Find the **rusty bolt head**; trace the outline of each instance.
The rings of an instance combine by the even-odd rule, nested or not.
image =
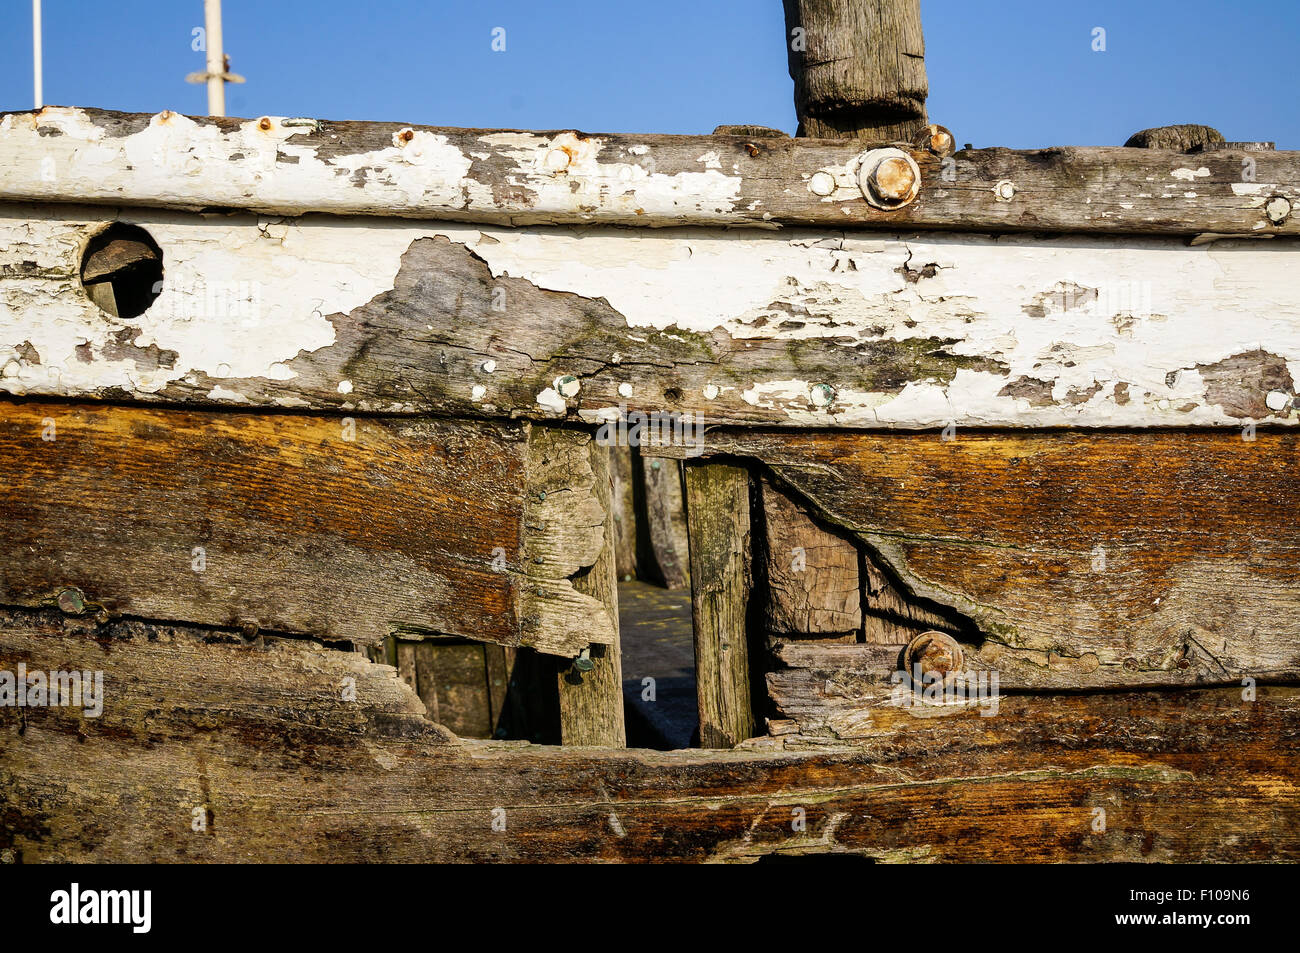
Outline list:
[[[869,203],[877,208],[888,210],[900,208],[912,202],[919,192],[921,177],[919,168],[911,156],[897,148],[886,148],[869,151],[860,158],[858,176],[860,186]]]
[[[745,148],[750,157],[757,157],[760,153],[760,149],[754,142],[746,142]]]
[[[81,590],[75,587],[64,588],[58,595],[57,600],[58,608],[67,615],[81,615],[86,609],[84,596]]]
[[[996,183],[993,190],[997,201],[1004,202],[1008,202],[1012,200],[1017,192],[1013,181],[1003,179]]]
[[[554,389],[565,398],[572,398],[577,396],[581,389],[581,382],[575,377],[571,375],[565,375],[556,378],[553,383]]]
[[[1275,225],[1282,225],[1291,214],[1292,206],[1289,200],[1282,196],[1272,196],[1265,205],[1265,209],[1268,219]]]
[[[270,131],[273,127],[273,121],[268,117],[265,116],[260,118],[258,124],[258,128],[263,131]]]
[[[921,676],[936,676],[946,684],[952,683],[964,664],[964,652],[960,644],[948,634],[933,629],[915,636],[905,649],[903,657],[906,670],[913,679],[919,668]]]
[[[947,157],[955,152],[955,140],[951,132],[945,127],[935,124],[928,124],[912,143],[916,148],[925,150],[939,157]]]
[[[415,134],[414,130],[410,127],[404,127],[396,134],[395,139],[397,145],[401,146],[413,141]]]

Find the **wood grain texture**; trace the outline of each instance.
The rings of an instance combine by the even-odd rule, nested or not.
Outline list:
[[[607,645],[593,646],[588,653],[592,668],[584,673],[575,661],[557,660],[557,679],[562,743],[569,746],[578,745],[622,748],[627,744],[623,698],[621,644],[616,630],[614,641]],[[613,517],[610,448],[596,443],[586,433],[557,431],[551,436],[567,441],[588,457],[594,481],[593,495],[604,513],[603,544],[593,565],[573,580],[575,590],[601,604],[611,619],[619,619],[615,526]]]
[[[805,636],[855,641],[863,623],[858,549],[854,543],[821,527],[795,502],[765,478],[760,483],[765,533],[765,623],[770,636]]]
[[[49,605],[65,587],[78,587],[95,612],[305,634],[363,644],[381,642],[392,632],[441,634],[574,654],[591,642],[611,642],[615,628],[604,606],[575,591],[569,578],[596,559],[604,513],[592,494],[592,472],[543,458],[526,425],[180,412],[98,405],[0,403],[0,464],[6,489],[0,520],[7,543],[0,551],[0,604]],[[549,488],[550,502],[536,497]]]
[[[751,685],[751,651],[748,620],[752,583],[751,555],[750,478],[746,469],[718,464],[688,464],[685,469],[686,513],[689,527],[696,685],[698,700],[700,745],[711,748],[731,747],[756,734]]]
[[[685,590],[691,587],[690,567],[682,469],[678,462],[654,459],[646,462],[642,470],[644,482],[645,531],[658,580],[668,589]]]
[[[1300,152],[1252,153],[1230,150],[1193,158],[1162,150],[1062,147],[1023,151],[1003,149],[962,150],[948,167],[924,150],[912,150],[924,176],[919,198],[899,211],[880,211],[867,204],[851,171],[864,143],[851,140],[724,136],[590,135],[576,131],[534,132],[438,128],[390,123],[323,122],[288,126],[281,117],[249,120],[118,113],[48,106],[37,113],[8,113],[0,121],[0,200],[144,206],[187,210],[238,209],[272,215],[363,214],[508,225],[567,224],[880,227],[1153,234],[1300,234],[1300,215],[1274,227],[1263,212],[1263,201],[1274,192],[1300,200]],[[822,169],[833,173],[839,185],[829,197],[813,194],[808,183]],[[1011,200],[1000,198],[996,186],[1006,180],[1015,186]],[[1242,179],[1242,161],[1256,160],[1254,180]],[[1195,187],[1171,177],[1177,168],[1194,175]],[[161,156],[161,162],[133,161],[136,155]],[[53,163],[54,177],[40,174],[45,160]]]
[[[704,423],[855,429],[911,429],[936,426],[1083,427],[1220,426],[1300,422],[1293,366],[1300,360],[1300,304],[1286,292],[1299,246],[1291,242],[1186,244],[1167,240],[919,234],[866,238],[842,231],[765,234],[675,228],[643,241],[624,229],[485,229],[445,224],[314,219],[294,221],[113,210],[157,238],[167,263],[163,293],[138,319],[115,318],[96,307],[78,283],[78,248],[109,223],[94,209],[0,207],[0,390],[11,394],[398,415],[524,418],[602,426],[637,415]]]
[[[770,855],[850,853],[881,861],[1223,861],[1300,859],[1296,688],[1262,688],[1256,704],[1243,705],[1237,690],[1057,698],[1028,718],[915,719],[903,711],[867,745],[784,751],[779,741],[759,742],[756,750],[656,752],[583,750],[453,740],[423,716],[423,704],[387,667],[301,641],[268,639],[261,651],[232,635],[129,623],[100,626],[39,612],[0,617],[0,667],[102,669],[107,698],[101,718],[88,718],[71,708],[0,708],[0,845],[21,861],[472,861],[673,860],[746,862]],[[354,677],[358,702],[343,701],[339,691],[344,677]],[[1106,810],[1106,832],[1092,832],[1096,807]],[[193,831],[194,810],[207,810],[207,830]],[[796,807],[806,811],[806,831],[791,829]]]
[[[925,100],[928,94],[919,0],[784,0],[789,71],[795,85],[795,104],[800,136],[832,138],[860,138],[875,141],[912,140],[926,124]]]
[[[897,580],[903,594],[957,622],[970,646],[967,658],[1040,689],[1237,683],[1242,677],[1293,679],[1300,673],[1300,530],[1293,515],[1300,498],[1296,437],[1286,432],[1260,430],[1253,440],[1221,432],[1079,433],[1016,434],[959,430],[953,441],[936,434],[757,434],[710,432],[707,453],[755,458],[767,464],[824,519],[857,535]]]

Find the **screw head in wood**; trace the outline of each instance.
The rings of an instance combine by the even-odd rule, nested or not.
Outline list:
[[[809,189],[814,194],[823,197],[828,197],[835,191],[835,181],[834,177],[831,173],[824,170],[819,170],[812,175],[809,182]]]
[[[836,396],[836,392],[833,386],[823,383],[819,383],[812,386],[810,390],[810,396],[814,405],[823,408],[829,407],[833,402]]]
[[[594,670],[594,663],[590,657],[590,648],[582,650],[580,654],[573,662],[573,668],[580,672],[586,673]]]
[[[1283,196],[1273,196],[1265,203],[1265,211],[1269,221],[1275,225],[1282,225],[1291,214],[1292,208],[1291,202]]]
[[[1017,192],[1014,183],[1009,180],[1004,179],[996,183],[993,190],[997,201],[1004,202],[1008,202],[1012,200]]]
[[[858,169],[859,184],[868,202],[876,208],[890,210],[904,207],[915,199],[920,190],[921,176],[919,168],[911,156],[897,148],[883,148],[869,151],[860,157]]]
[[[946,685],[953,683],[964,664],[964,652],[962,647],[951,635],[935,630],[929,630],[914,637],[904,649],[903,658],[905,669],[914,682],[918,671],[923,681],[927,675],[937,678]],[[922,684],[915,684],[918,689],[923,688]]]
[[[581,389],[581,382],[575,377],[571,375],[564,375],[555,379],[553,386],[557,393],[566,398],[576,397]]]
[[[84,595],[81,590],[75,587],[69,587],[62,590],[57,596],[57,607],[64,613],[70,615],[81,615],[86,609]]]

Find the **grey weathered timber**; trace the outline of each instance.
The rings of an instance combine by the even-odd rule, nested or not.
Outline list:
[[[626,743],[622,682],[621,642],[616,631],[614,640],[607,645],[591,646],[586,657],[568,663],[557,660],[561,738],[564,745],[624,747]],[[594,478],[593,495],[604,511],[604,542],[591,568],[574,578],[575,591],[591,597],[603,606],[611,619],[618,619],[618,596],[610,457],[612,448],[598,444],[586,433],[554,430],[548,434],[554,452],[586,456]]]
[[[800,136],[911,141],[926,124],[925,102],[928,90],[924,61],[924,44],[919,0],[784,0],[789,71],[795,85],[795,104]]]
[[[883,212],[866,203],[853,172],[860,140],[784,139],[759,136],[678,136],[472,130],[333,121],[288,125],[282,117],[247,120],[119,113],[48,106],[39,113],[10,113],[0,119],[0,200],[227,211],[239,209],[271,215],[356,214],[510,225],[567,224],[883,227],[912,227],[987,231],[1057,231],[1127,234],[1300,234],[1300,215],[1275,226],[1263,213],[1263,203],[1273,191],[1300,200],[1300,153],[1220,150],[1190,159],[1179,152],[1115,147],[1056,147],[1025,151],[1002,149],[963,150],[946,162],[925,149],[907,147],[921,168],[922,182],[918,199],[901,209]],[[813,193],[811,183],[819,170],[831,174],[836,187],[828,197]],[[1253,159],[1251,178],[1242,177],[1245,158]],[[1174,176],[1179,168],[1195,174],[1191,181]],[[56,174],[42,176],[42,162]]]
[[[645,461],[643,469],[645,514],[646,518],[644,532],[649,546],[643,548],[653,560],[653,566],[665,588],[682,591],[690,587],[690,563],[688,555],[688,538],[682,481],[682,467],[677,461],[653,459]]]
[[[751,662],[748,632],[748,614],[752,575],[751,558],[750,481],[747,469],[719,464],[690,463],[685,470],[686,514],[690,532],[690,555],[700,743],[705,747],[731,747],[755,734],[755,722],[751,694]]]
[[[827,733],[750,742],[751,751],[603,751],[456,740],[425,717],[423,703],[385,666],[307,641],[267,639],[264,648],[244,643],[235,632],[142,623],[62,620],[54,613],[0,612],[0,658],[5,669],[104,671],[104,709],[98,718],[71,707],[0,708],[0,847],[18,862],[263,861],[447,861],[682,860],[747,862],[763,857],[842,852],[880,861],[1272,861],[1300,859],[1300,774],[1296,743],[1300,706],[1295,688],[1261,686],[1253,703],[1244,702],[1239,689],[1003,699],[1000,717],[921,718],[904,709],[882,709],[867,736],[841,742]],[[1105,832],[1092,830],[1096,806],[1107,811]],[[796,807],[806,813],[806,831],[791,829]]]
[[[78,281],[79,249],[112,220],[92,207],[0,207],[0,390],[9,394],[369,413],[531,418],[597,424],[627,414],[690,415],[690,422],[839,428],[1046,427],[1240,426],[1248,421],[1297,424],[1291,364],[1300,352],[1300,303],[1282,293],[1294,270],[1296,242],[1218,242],[1196,248],[1168,238],[1020,237],[938,233],[862,237],[846,232],[762,233],[681,228],[640,235],[624,229],[499,229],[353,218],[260,222],[256,218],[117,209],[112,215],[145,228],[163,244],[167,274],[157,303],[135,319],[118,318],[95,307]]]

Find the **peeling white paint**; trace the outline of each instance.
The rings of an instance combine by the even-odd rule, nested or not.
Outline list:
[[[1193,181],[1199,177],[1207,177],[1211,174],[1208,168],[1201,167],[1195,170],[1184,168],[1179,168],[1172,171],[1171,176],[1176,179],[1184,181]]]
[[[75,278],[81,244],[108,221],[106,209],[0,207],[0,266],[34,260],[47,277],[0,277],[0,390],[14,394],[86,394],[113,386],[145,397],[178,380],[210,377],[292,379],[287,362],[335,343],[330,315],[351,310],[391,289],[403,254],[415,239],[443,235],[485,259],[493,274],[524,278],[546,289],[605,299],[628,321],[628,341],[645,339],[636,329],[667,331],[675,339],[720,332],[739,342],[823,340],[845,348],[933,338],[946,353],[1003,364],[1007,371],[959,369],[950,380],[915,380],[895,394],[862,390],[846,379],[750,381],[729,391],[709,383],[702,397],[776,409],[790,422],[814,425],[916,427],[945,425],[1050,426],[1240,425],[1206,398],[1207,383],[1195,369],[1259,347],[1282,357],[1300,380],[1300,303],[1293,291],[1298,254],[1292,243],[1219,242],[1189,249],[1181,239],[1045,238],[948,233],[886,235],[803,230],[780,235],[694,228],[661,230],[651,236],[625,229],[513,229],[357,218],[268,220],[249,215],[207,218],[166,211],[124,210],[120,217],[145,227],[164,250],[165,294],[134,322],[112,318],[91,305]],[[154,366],[129,353],[106,357],[128,330],[130,349],[175,352],[173,366]],[[1022,377],[1047,384],[1049,404],[999,392]],[[557,417],[570,412],[561,386],[537,394],[537,407]],[[235,288],[224,309],[210,308],[209,286]],[[826,409],[810,401],[810,388],[822,382],[835,390]],[[212,390],[213,400],[247,401],[234,383]],[[1269,398],[1277,422],[1296,423],[1293,412]],[[1097,290],[1097,296],[1066,301],[1072,287]],[[364,405],[363,410],[403,412],[397,405]],[[583,390],[580,410],[596,411]],[[488,359],[478,369],[490,375],[497,365]],[[306,406],[286,396],[280,406]]]

